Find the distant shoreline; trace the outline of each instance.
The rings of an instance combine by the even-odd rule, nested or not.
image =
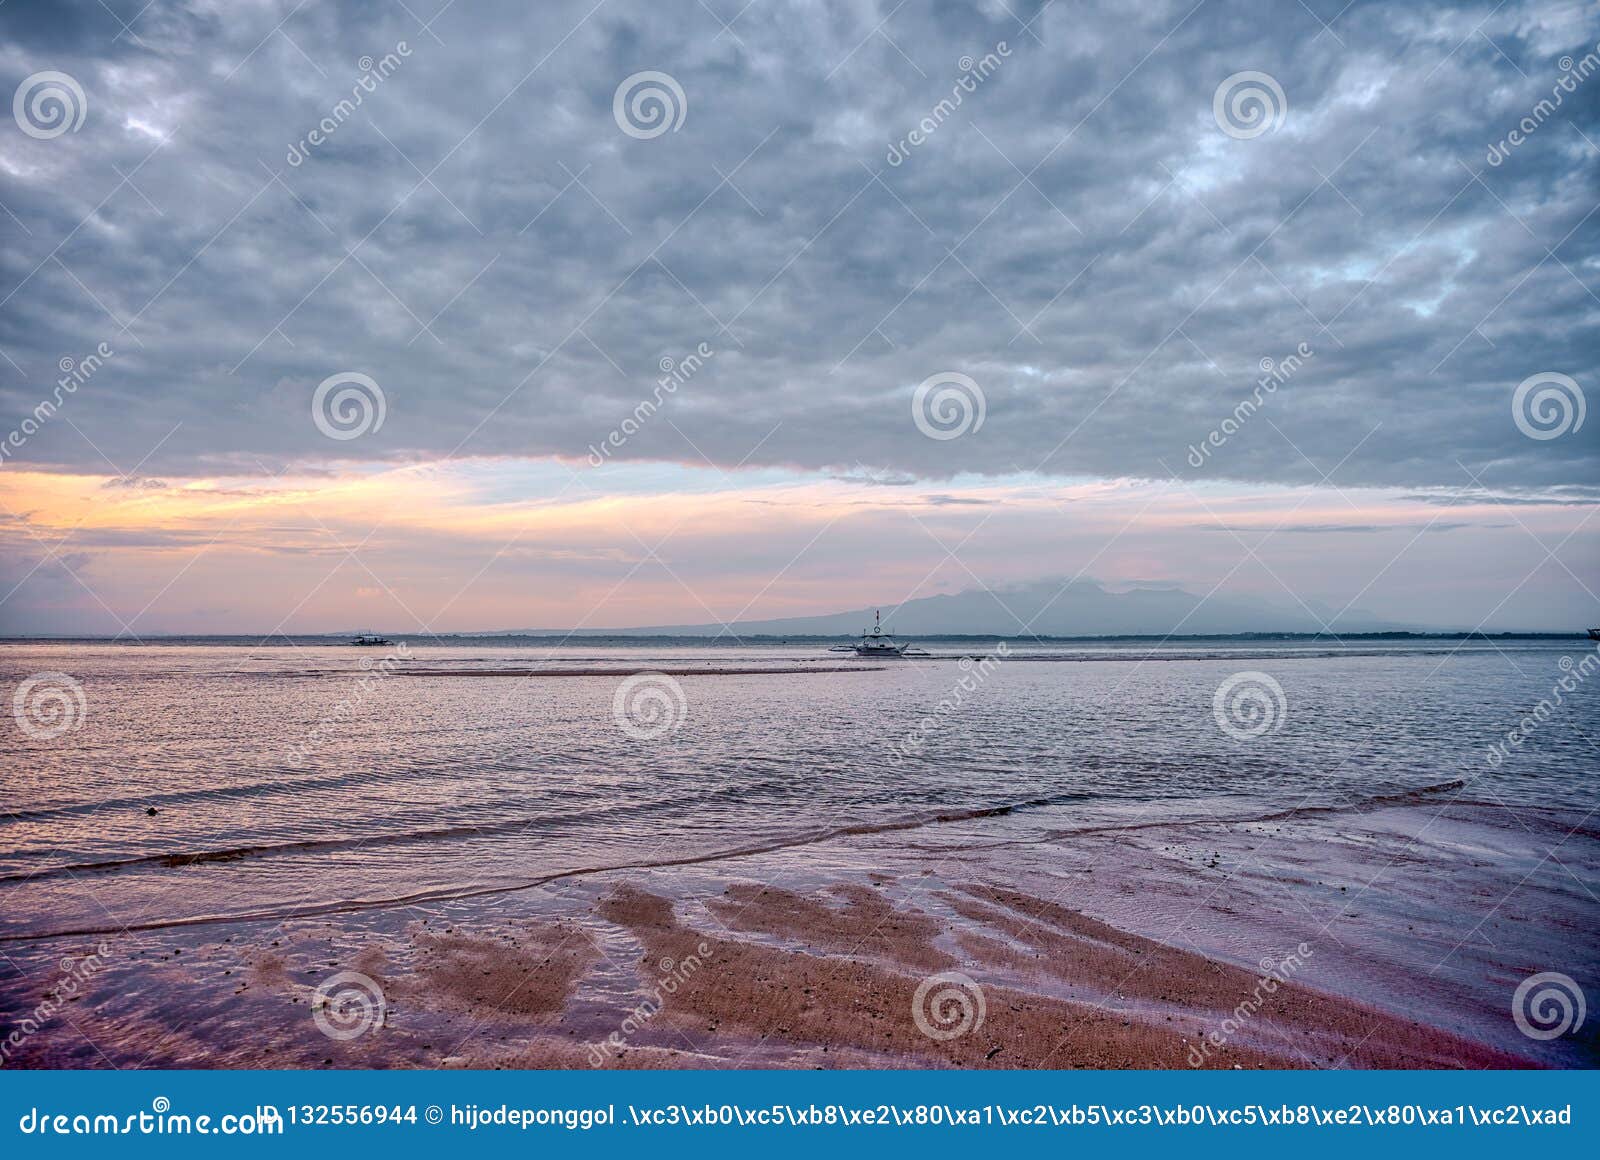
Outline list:
[[[1019,641],[1035,643],[1089,643],[1148,642],[1175,644],[1213,642],[1325,642],[1331,644],[1390,641],[1444,642],[1448,641],[1587,640],[1585,629],[1568,632],[1428,632],[1394,631],[1343,633],[1262,632],[1175,635],[1159,633],[1054,636],[1050,635],[981,633],[901,633],[903,637],[926,641],[974,642]],[[583,634],[549,633],[383,633],[411,647],[447,647],[457,645],[561,644],[611,645],[644,643],[730,647],[753,645],[831,643],[855,639],[855,634],[731,634],[714,636],[649,633],[596,633],[587,629]],[[115,635],[82,636],[60,635],[0,636],[0,644],[15,644],[240,645],[251,647],[282,647],[348,645],[356,633],[255,635],[247,634],[146,634],[137,640]]]

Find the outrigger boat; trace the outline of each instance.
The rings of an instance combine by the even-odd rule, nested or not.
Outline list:
[[[1591,641],[1600,641],[1600,628],[1590,628],[1588,631],[1588,636]]]
[[[390,639],[371,633],[361,633],[353,640],[348,643],[352,645],[365,647],[378,646],[388,646],[394,644]]]
[[[925,657],[932,655],[921,649],[896,642],[890,633],[881,627],[881,611],[875,610],[873,627],[870,631],[864,630],[860,642],[853,644],[837,645],[830,648],[830,652],[848,652],[860,657],[885,658],[914,657]]]

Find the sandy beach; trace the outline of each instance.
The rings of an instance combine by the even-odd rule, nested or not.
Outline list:
[[[1401,993],[1389,981],[1425,973],[1385,956],[1386,932],[1404,917],[1380,896],[1343,907],[1351,887],[1330,882],[1332,861],[1372,845],[1378,836],[1438,824],[1483,841],[1512,839],[1516,828],[1486,805],[1411,802],[1375,807],[1333,839],[1315,813],[1247,827],[1223,822],[1176,845],[1184,826],[1062,836],[1012,860],[981,849],[985,819],[971,819],[943,853],[895,834],[849,836],[806,847],[681,866],[580,874],[531,889],[413,906],[367,907],[321,918],[210,923],[96,937],[9,941],[0,999],[5,1024],[25,1031],[6,1051],[9,1067],[395,1067],[1442,1068],[1529,1067],[1554,1062],[1493,1029],[1510,1018],[1471,988],[1441,977],[1435,989]],[[1259,869],[1297,850],[1324,858],[1323,881]],[[1585,832],[1568,856],[1592,858],[1595,835]],[[1455,932],[1416,938],[1424,958]],[[55,987],[41,990],[22,981],[46,976],[59,959]],[[1344,921],[1319,930],[1329,895]],[[1482,954],[1469,949],[1456,955],[1473,975]],[[1574,1048],[1593,1062],[1593,1039]],[[861,870],[863,856],[886,869]]]

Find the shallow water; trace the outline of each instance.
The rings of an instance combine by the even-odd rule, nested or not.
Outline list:
[[[997,842],[1157,822],[1261,818],[1311,807],[1366,812],[1385,801],[1461,796],[1578,825],[1600,801],[1593,774],[1600,729],[1600,672],[1579,680],[1594,646],[1575,642],[1239,644],[1012,646],[1008,657],[980,666],[959,658],[991,652],[970,642],[924,642],[936,656],[847,672],[805,672],[842,663],[817,645],[727,647],[676,643],[517,645],[410,643],[411,658],[389,675],[389,650],[324,645],[15,643],[0,645],[0,684],[9,691],[38,672],[70,673],[84,691],[81,728],[42,738],[6,724],[0,841],[0,938],[158,926],[206,918],[335,912],[370,903],[514,888],[580,869],[682,862],[739,850],[809,842],[824,834],[895,827],[883,840],[916,842],[989,810],[982,832]],[[1233,737],[1218,724],[1213,695],[1239,672],[1268,673],[1284,693],[1260,737]],[[634,701],[635,711],[662,710],[676,726],[647,738],[656,720],[615,704],[625,671],[688,671]],[[1497,767],[1487,749],[1545,699],[1551,709]],[[587,676],[426,675],[432,670],[588,670]],[[1237,731],[1263,726],[1259,717],[1227,717]],[[1386,870],[1401,889],[1412,868]],[[772,671],[718,676],[728,666]]]

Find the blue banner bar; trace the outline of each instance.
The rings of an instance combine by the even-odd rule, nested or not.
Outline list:
[[[639,1156],[718,1155],[755,1149],[799,1152],[820,1146],[853,1154],[908,1147],[954,1155],[978,1146],[1115,1149],[1127,1155],[1224,1144],[1294,1150],[1293,1156],[1394,1154],[1438,1147],[1456,1156],[1553,1147],[1594,1156],[1600,1082],[1594,1072],[1279,1072],[1187,1073],[1161,1072],[233,1072],[16,1072],[0,1074],[0,1146],[6,1156],[90,1153],[143,1156],[259,1154],[321,1156],[353,1149],[537,1149]]]

